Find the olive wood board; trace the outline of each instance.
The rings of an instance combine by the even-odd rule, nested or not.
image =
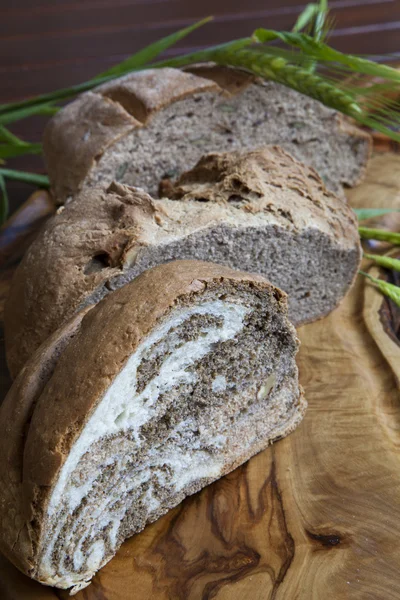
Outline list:
[[[91,585],[76,595],[75,600],[332,600],[400,600],[400,348],[388,306],[385,317],[382,296],[359,276],[355,285],[341,305],[327,318],[301,328],[298,333],[302,343],[298,359],[301,380],[309,405],[304,421],[295,432],[259,454],[230,474],[191,497],[139,534],[126,541],[116,555],[95,577]],[[364,183],[347,193],[353,207],[400,207],[400,155],[384,153],[373,156]],[[0,558],[0,600],[26,600],[67,599],[68,592],[44,587],[21,574],[5,559]],[[1,272],[0,300],[4,300],[12,271],[10,265]],[[400,220],[393,213],[381,219],[380,223],[400,231]],[[2,388],[8,387],[2,345]]]

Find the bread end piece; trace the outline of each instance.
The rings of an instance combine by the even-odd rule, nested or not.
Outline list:
[[[13,470],[14,517],[5,532],[3,520],[1,532],[3,550],[20,569],[45,584],[65,588],[83,589],[96,571],[112,557],[124,539],[154,520],[188,496],[236,467],[276,439],[288,433],[300,422],[306,406],[298,380],[295,356],[299,345],[294,329],[287,319],[287,296],[260,277],[234,271],[226,267],[194,261],[176,261],[151,269],[104,299],[84,317],[77,332],[64,349],[29,412],[18,408],[26,405],[27,385],[33,370],[40,368],[37,357],[26,366],[0,410],[0,436]],[[0,465],[5,488],[0,491],[3,503],[9,487],[4,463]],[[26,532],[26,545],[14,546],[21,530]],[[12,405],[16,417],[11,431],[7,420]],[[20,436],[20,446],[13,445],[14,436]]]

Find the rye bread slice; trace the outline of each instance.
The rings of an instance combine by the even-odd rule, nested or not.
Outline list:
[[[111,294],[85,315],[80,314],[65,329],[56,333],[35,353],[18,377],[0,409],[0,443],[4,460],[0,461],[0,548],[19,569],[42,583],[76,591],[88,585],[95,572],[111,559],[123,540],[144,528],[186,497],[235,468],[274,440],[291,432],[301,420],[306,404],[299,386],[295,357],[298,347],[296,332],[287,318],[287,296],[262,278],[210,263],[178,260],[149,270],[129,284]]]
[[[166,199],[154,200],[143,191],[114,183],[106,190],[94,188],[82,192],[78,202],[68,203],[50,220],[27,252],[14,277],[5,310],[5,335],[8,364],[13,377],[47,336],[84,306],[97,302],[111,290],[122,286],[148,268],[174,259],[193,259],[208,260],[262,275],[289,294],[289,315],[295,326],[321,318],[335,308],[349,288],[357,272],[361,254],[356,218],[347,204],[326,189],[315,171],[301,164],[279,147],[267,147],[254,152],[213,154],[205,158],[170,189],[172,196],[183,197],[181,201]]]
[[[113,181],[140,187],[156,198],[159,180],[176,177],[193,166],[207,152],[253,149],[266,144],[279,144],[300,160],[318,171],[328,188],[340,193],[343,186],[353,186],[363,177],[371,146],[370,136],[352,125],[338,113],[309,98],[279,84],[258,79],[244,71],[215,66],[199,66],[191,73],[169,68],[137,72],[103,85],[82,95],[64,108],[49,122],[44,135],[44,151],[50,179],[55,198],[61,203],[76,196],[80,190],[100,185],[106,187]]]

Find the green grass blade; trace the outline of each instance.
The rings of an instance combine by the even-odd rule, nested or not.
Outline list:
[[[40,187],[49,187],[49,181],[48,177],[43,175],[32,173],[14,170],[0,168],[0,224],[4,223],[7,218],[9,210],[9,203],[5,179],[15,180],[36,185]]]
[[[382,96],[383,99],[395,105],[398,103],[397,101],[384,96],[383,94],[387,93],[396,92],[397,86],[395,88],[392,81],[384,83],[369,84],[368,87],[363,88],[362,92],[365,97],[372,96]],[[348,85],[347,89],[356,93],[361,91],[360,90],[359,86],[354,86]],[[358,76],[361,83],[365,81],[363,74],[359,74]]]
[[[309,3],[300,14],[297,19],[292,29],[293,32],[298,32],[304,29],[312,23],[317,13],[318,9],[318,4],[314,3]]]
[[[155,68],[172,67],[177,68],[200,62],[210,62],[217,53],[228,52],[233,54],[238,51],[249,46],[253,43],[253,39],[249,37],[218,45],[202,50],[169,59],[162,60],[155,63],[151,63],[147,68]]]
[[[46,94],[39,95],[24,101],[8,104],[0,105],[0,123],[5,124],[36,114],[52,114],[60,109],[51,105],[56,102],[67,99],[81,93],[89,90],[99,85],[115,78],[115,76],[106,76],[108,77],[90,80],[77,85],[62,89]],[[13,117],[10,119],[10,114]]]
[[[385,230],[369,228],[365,227],[359,227],[358,229],[361,239],[370,239],[388,242],[395,245],[400,245],[400,233],[397,233]]]
[[[11,144],[18,145],[24,145],[26,142],[16,136],[11,132],[3,126],[0,125],[0,142],[7,142]]]
[[[324,40],[327,36],[329,31],[328,14],[328,5],[327,0],[320,0],[317,11],[315,17],[313,29],[313,36],[314,40],[319,41]]]
[[[307,5],[304,10],[299,16],[292,30],[295,33],[305,29],[317,41],[321,41],[327,37],[330,28],[328,16],[328,8],[326,0],[320,0],[318,4],[315,3]],[[315,71],[316,65],[315,61],[308,59],[307,63],[303,65],[307,70],[311,72]]]
[[[374,208],[370,209],[364,208],[357,209],[353,209],[357,216],[360,221],[374,217],[381,216],[385,214],[396,212],[400,212],[400,209],[388,209]]]
[[[395,82],[400,83],[400,74],[398,70],[383,64],[379,64],[364,58],[352,55],[346,55],[332,48],[325,44],[321,44],[322,48],[319,53],[323,56],[326,51],[327,57],[322,59],[324,60],[337,62],[347,66],[353,71],[364,74],[383,78]]]
[[[366,126],[376,130],[382,133],[391,139],[395,141],[400,143],[400,134],[394,131],[389,127],[382,124],[378,119],[371,116],[369,117],[360,115],[357,117],[358,122]]]
[[[163,38],[141,50],[123,61],[97,76],[95,79],[112,75],[115,76],[119,76],[133,70],[144,66],[156,59],[159,55],[195,30],[201,27],[211,21],[212,17],[210,16],[189,26]]]
[[[53,115],[58,112],[59,108],[50,104],[38,104],[36,105],[32,104],[25,107],[15,109],[5,113],[0,114],[0,125],[2,126],[36,115]]]
[[[49,178],[45,175],[16,170],[8,169],[4,168],[0,168],[0,176],[7,179],[19,181],[39,186],[40,187],[48,188],[50,184],[49,183]]]
[[[377,286],[383,294],[390,298],[396,305],[400,307],[400,287],[382,280],[374,277],[365,272],[360,270],[359,273],[363,275]]]
[[[9,204],[7,191],[5,182],[4,178],[0,173],[0,224],[3,224],[6,220],[8,215],[9,209]]]
[[[368,254],[364,253],[364,257],[373,260],[377,265],[387,269],[398,271],[400,272],[400,260],[387,256]]]
[[[7,144],[0,144],[0,159],[7,159],[28,154],[40,154],[42,151],[42,144],[38,143],[27,144],[21,144],[17,145]]]

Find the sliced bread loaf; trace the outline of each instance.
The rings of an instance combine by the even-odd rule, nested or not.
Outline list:
[[[160,180],[177,176],[194,165],[205,152],[251,149],[267,144],[279,144],[304,163],[315,168],[323,178],[328,188],[340,193],[342,186],[354,186],[363,175],[370,151],[370,136],[349,124],[341,115],[313,100],[279,84],[258,79],[246,72],[222,67],[205,66],[192,69],[193,73],[167,68],[133,73],[87,92],[61,110],[49,123],[44,134],[44,151],[51,183],[57,201],[63,203],[82,189],[100,185],[108,186],[113,180],[139,187],[156,197]]]
[[[0,445],[3,459],[0,463],[0,548],[18,568],[44,584],[77,590],[87,586],[95,572],[111,559],[124,539],[145,527],[183,499],[238,466],[273,441],[289,433],[301,421],[306,405],[299,387],[295,357],[298,347],[295,330],[288,320],[286,295],[261,278],[216,265],[193,261],[176,261],[151,269],[102,301],[81,320],[82,314],[46,341],[21,372],[0,410]]]
[[[260,273],[289,294],[289,316],[296,325],[314,320],[328,314],[342,299],[356,275],[360,259],[360,247],[356,218],[347,204],[326,189],[315,171],[299,163],[279,147],[269,147],[258,151],[243,153],[211,154],[169,191],[185,200],[153,200],[141,190],[113,183],[106,191],[101,188],[88,189],[80,195],[79,202],[67,203],[47,225],[28,251],[16,272],[6,306],[5,333],[8,364],[13,377],[48,335],[84,306],[95,303],[110,291],[122,286],[148,268],[170,260],[190,258],[213,261],[246,271]]]

